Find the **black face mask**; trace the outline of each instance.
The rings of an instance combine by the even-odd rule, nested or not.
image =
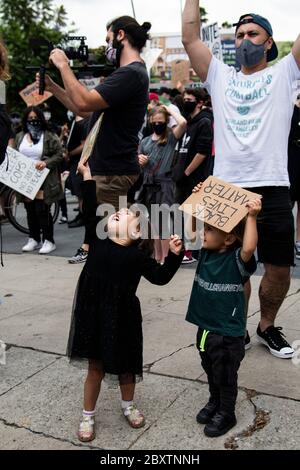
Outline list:
[[[31,120],[27,121],[27,129],[29,133],[34,144],[36,144],[40,140],[42,133],[42,128],[41,121],[37,119],[33,119],[35,120]]]
[[[192,101],[185,101],[184,104],[184,111],[186,115],[189,115],[193,113],[197,105],[197,103],[196,101],[190,102]]]
[[[157,135],[161,135],[166,131],[167,127],[167,123],[153,123],[152,126],[153,130]]]

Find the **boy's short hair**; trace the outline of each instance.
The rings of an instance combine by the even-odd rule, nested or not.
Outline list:
[[[189,88],[184,91],[184,95],[186,94],[191,95],[195,97],[198,104],[201,101],[203,101],[205,104],[209,96],[207,90],[203,88],[196,89],[194,88]]]
[[[234,248],[241,247],[243,243],[243,239],[245,230],[245,228],[247,217],[245,217],[238,223],[230,233],[236,237],[236,241],[233,243],[232,247]]]

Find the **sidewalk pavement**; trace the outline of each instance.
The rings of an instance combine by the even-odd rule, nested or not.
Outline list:
[[[136,402],[147,418],[146,426],[138,430],[130,429],[120,411],[119,390],[109,390],[104,384],[97,407],[97,438],[86,446],[77,440],[76,433],[81,412],[83,384],[85,372],[69,365],[65,353],[74,290],[82,265],[68,265],[66,259],[53,256],[45,257],[33,255],[5,255],[5,268],[0,269],[0,339],[7,344],[6,365],[0,365],[0,449],[100,449],[139,450],[266,449],[300,449],[300,321],[300,279],[293,279],[290,290],[280,311],[277,326],[283,326],[288,342],[299,340],[297,356],[294,361],[275,358],[255,340],[255,332],[259,319],[258,287],[260,280],[259,275],[252,278],[253,293],[250,304],[248,325],[253,347],[247,352],[239,373],[239,394],[237,406],[238,425],[223,437],[211,439],[204,436],[202,426],[196,423],[195,416],[208,399],[208,388],[195,345],[196,327],[184,321],[195,269],[182,267],[168,286],[157,287],[142,279],[138,294],[142,304],[144,337],[144,381],[136,387]]]

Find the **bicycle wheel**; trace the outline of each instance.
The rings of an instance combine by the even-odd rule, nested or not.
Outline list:
[[[29,234],[27,219],[27,214],[25,209],[24,204],[17,204],[17,200],[16,193],[12,188],[7,193],[5,203],[5,209],[6,215],[11,224],[18,230],[23,233]]]
[[[18,230],[23,233],[29,234],[29,230],[27,220],[27,213],[25,207],[23,203],[17,204],[16,192],[12,189],[10,189],[7,194],[5,204],[5,210],[7,217],[12,225]],[[59,213],[59,205],[57,201],[51,205],[51,212],[53,219],[53,224],[57,220]]]
[[[57,221],[59,214],[60,209],[59,206],[59,202],[57,201],[51,205],[51,212],[53,220],[53,224],[54,223]]]

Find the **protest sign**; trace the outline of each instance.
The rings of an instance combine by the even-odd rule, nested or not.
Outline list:
[[[180,81],[181,85],[185,85],[189,80],[190,76],[190,62],[185,60],[178,60],[172,62],[172,82],[174,89]]]
[[[35,161],[23,155],[19,152],[8,146],[7,150],[7,154],[6,158],[0,167],[0,182],[15,190],[33,201],[46,178],[49,173],[49,169],[45,169],[40,171],[35,168]]]
[[[201,28],[202,40],[208,47],[212,53],[212,55],[216,57],[217,59],[222,60],[222,50],[220,34],[219,30],[218,23],[215,23],[204,27],[203,25]]]
[[[179,209],[229,234],[233,229],[248,213],[247,203],[252,199],[257,198],[261,198],[261,196],[236,186],[223,181],[215,177],[211,176],[204,181],[200,191],[191,195],[180,207]]]
[[[236,67],[237,66],[236,61],[236,52],[235,41],[232,39],[221,40],[222,47],[222,51],[223,61],[227,65]]]
[[[102,113],[100,117],[96,122],[92,129],[88,135],[86,140],[84,146],[80,160],[81,163],[86,163],[90,157],[94,147],[96,139],[100,130],[103,117],[104,113]]]
[[[52,95],[52,93],[45,91],[43,95],[39,95],[39,88],[36,83],[32,83],[34,84],[29,85],[19,93],[21,97],[25,102],[27,106],[37,106],[49,99]]]

